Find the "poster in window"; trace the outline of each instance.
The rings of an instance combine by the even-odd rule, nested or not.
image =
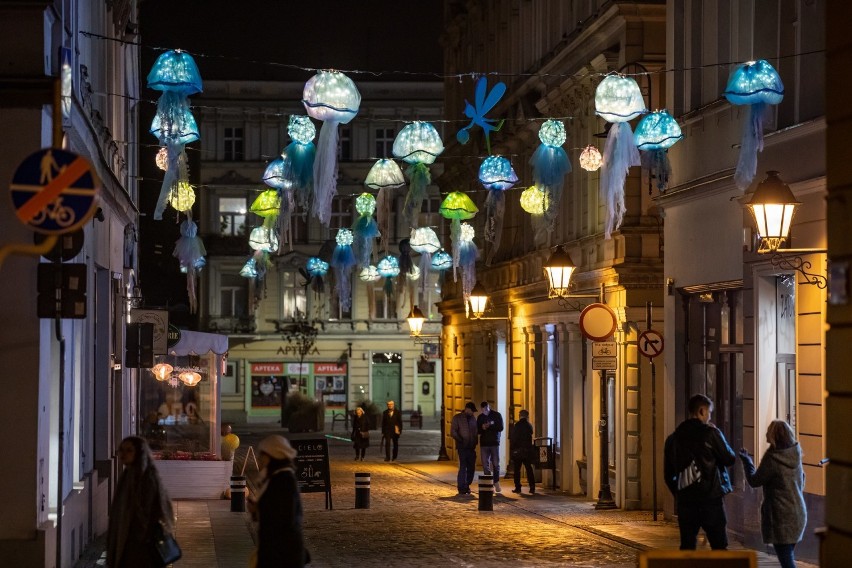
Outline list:
[[[315,399],[324,403],[326,410],[346,410],[346,386],[347,368],[346,364],[330,363],[314,363],[314,388]]]
[[[251,368],[251,404],[253,408],[261,408],[280,407],[282,387],[286,389],[282,363],[252,363]]]

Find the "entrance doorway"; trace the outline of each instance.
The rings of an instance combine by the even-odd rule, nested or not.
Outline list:
[[[402,409],[401,394],[401,369],[402,355],[398,353],[389,353],[383,352],[373,354],[372,365],[372,386],[371,391],[373,400],[381,410],[388,400],[394,400],[398,408]]]

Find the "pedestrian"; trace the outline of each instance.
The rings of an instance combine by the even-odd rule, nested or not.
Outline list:
[[[311,560],[304,543],[302,528],[303,511],[295,471],[295,462],[296,452],[287,439],[279,435],[272,435],[263,439],[258,446],[258,460],[261,471],[261,482],[257,495],[249,501],[249,509],[254,520],[258,521],[257,534],[257,549],[249,565],[258,568],[301,568]]]
[[[723,497],[733,489],[726,468],[735,463],[736,457],[721,431],[709,421],[714,407],[712,401],[700,393],[690,399],[688,405],[689,418],[680,424],[675,431],[666,439],[664,453],[665,457],[664,472],[666,485],[676,498],[681,550],[695,550],[699,529],[703,529],[712,549],[727,549],[726,518]]]
[[[514,488],[512,492],[518,494],[522,493],[521,476],[521,467],[524,466],[529,486],[529,495],[535,495],[535,478],[532,463],[532,454],[535,450],[533,443],[533,426],[528,422],[529,412],[524,409],[519,411],[519,419],[512,427],[510,433],[510,440],[511,458],[514,464]]]
[[[110,511],[107,546],[107,566],[114,568],[143,568],[161,566],[152,541],[161,533],[172,534],[174,517],[171,501],[159,475],[146,441],[142,437],[132,436],[123,439],[118,448],[118,458],[124,468],[119,478]]]
[[[769,424],[766,434],[766,440],[770,446],[763,456],[757,470],[746,449],[740,450],[746,480],[751,487],[763,486],[763,500],[761,506],[761,531],[764,542],[774,546],[781,568],[795,568],[794,548],[802,539],[807,521],[807,511],[803,495],[804,481],[801,449],[790,426],[784,420],[774,420]]]
[[[474,402],[468,402],[463,410],[454,416],[451,423],[451,437],[455,440],[459,461],[459,468],[457,476],[457,487],[459,495],[471,494],[470,486],[474,479],[476,463],[477,429],[477,422],[474,416],[476,409]]]
[[[483,401],[480,406],[481,411],[477,419],[481,460],[485,476],[493,475],[494,491],[499,494],[501,490],[499,481],[500,477],[500,443],[501,433],[504,429],[504,423],[502,415],[498,412],[491,409],[488,401]]]
[[[366,450],[370,446],[369,420],[361,406],[355,408],[355,415],[353,419],[351,438],[355,452],[355,461],[363,461]]]
[[[398,454],[398,445],[403,425],[401,412],[395,409],[395,403],[392,399],[387,402],[387,409],[383,412],[382,421],[382,433],[385,443],[385,461],[396,461]],[[391,456],[391,443],[393,446],[393,451]]]

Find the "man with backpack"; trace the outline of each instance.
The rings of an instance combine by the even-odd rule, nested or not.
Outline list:
[[[710,421],[714,403],[706,396],[700,394],[692,397],[688,404],[689,418],[680,424],[675,431],[666,439],[664,472],[666,484],[677,500],[677,510],[681,541],[680,550],[695,550],[698,530],[703,528],[712,549],[727,549],[726,518],[723,497],[733,489],[726,468],[735,464],[736,456],[723,435]]]

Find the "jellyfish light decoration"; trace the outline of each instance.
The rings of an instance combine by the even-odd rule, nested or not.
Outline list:
[[[548,193],[539,190],[536,186],[533,185],[525,189],[521,194],[519,201],[522,209],[531,215],[531,223],[535,233],[535,239],[537,240],[542,238],[546,232],[545,230],[548,225],[544,218],[545,213],[548,209],[549,201]]]
[[[452,244],[453,272],[454,282],[457,278],[457,271],[460,261],[461,233],[461,221],[473,218],[478,211],[478,209],[469,196],[461,192],[450,192],[441,204],[439,210],[442,216],[451,220],[451,238]]]
[[[289,185],[295,194],[295,201],[303,210],[307,210],[310,204],[313,185],[314,171],[314,165],[317,151],[313,141],[316,135],[316,128],[308,115],[291,115],[288,124],[288,133],[292,142],[282,151],[283,167],[283,174]]]
[[[603,163],[603,159],[599,150],[594,145],[587,145],[580,154],[579,159],[580,167],[585,170],[590,172],[599,170]]]
[[[352,230],[345,228],[339,229],[335,238],[336,244],[330,263],[335,272],[335,286],[341,305],[344,310],[349,310],[351,306],[351,276],[352,270],[356,264],[356,260],[352,245],[354,241],[354,236]]]
[[[361,99],[360,93],[352,80],[342,73],[335,71],[320,71],[306,82],[303,91],[303,103],[309,116],[323,122],[320,132],[313,167],[314,197],[311,210],[313,215],[327,228],[331,214],[331,204],[337,190],[337,168],[338,124],[347,124],[356,116],[359,110]]]
[[[640,156],[633,139],[633,134],[628,122],[647,112],[641,91],[634,78],[618,75],[607,75],[596,88],[595,97],[596,114],[612,124],[607,137],[601,170],[600,189],[602,200],[606,207],[605,238],[609,239],[612,232],[620,226],[626,211],[624,196],[624,183],[630,167],[641,165]]]
[[[494,108],[505,93],[507,87],[503,82],[499,82],[487,93],[487,78],[483,76],[477,80],[475,88],[475,106],[465,100],[465,116],[471,119],[470,124],[458,131],[456,136],[459,143],[465,145],[469,140],[469,130],[476,126],[481,127],[485,138],[487,153],[491,155],[490,138],[490,133],[499,131],[503,124],[503,120],[485,118],[485,114]]]
[[[387,255],[377,262],[377,269],[379,276],[385,279],[384,290],[386,296],[389,302],[392,301],[394,292],[393,281],[400,273],[400,267],[398,259],[392,255]]]
[[[365,180],[365,185],[370,189],[377,191],[376,203],[378,230],[380,235],[382,251],[388,252],[388,236],[390,232],[390,219],[393,206],[393,190],[404,185],[405,181],[402,171],[397,163],[390,159],[383,158],[376,161],[369,171]]]
[[[187,273],[187,285],[190,313],[195,313],[197,308],[196,275],[206,263],[205,259],[206,251],[203,243],[198,234],[198,226],[189,218],[180,223],[180,236],[177,241],[172,255],[178,259],[182,272]]]
[[[398,246],[400,253],[398,261],[400,272],[399,276],[401,281],[405,277],[410,276],[413,272],[415,267],[411,255],[412,248],[411,247],[409,238],[400,239]]]
[[[376,209],[376,199],[372,194],[365,192],[355,199],[355,208],[358,216],[353,223],[352,230],[354,237],[353,249],[354,249],[357,265],[362,268],[370,265],[372,258],[373,246],[376,238],[380,236],[378,225],[373,216]]]
[[[538,135],[541,143],[534,152],[530,160],[535,187],[546,194],[546,201],[548,208],[540,219],[533,218],[534,221],[541,221],[534,228],[537,238],[553,230],[553,226],[558,213],[565,176],[571,172],[572,167],[567,154],[562,147],[567,138],[566,132],[562,122],[555,120],[548,120],[541,124]]]
[[[411,230],[410,243],[412,250],[420,254],[419,263],[419,267],[421,275],[420,286],[420,291],[425,291],[428,279],[428,271],[432,266],[433,254],[437,253],[441,249],[441,245],[437,235],[432,227],[422,227]]]
[[[479,256],[478,249],[474,243],[475,231],[473,227],[467,223],[461,223],[459,245],[459,262],[462,272],[462,286],[463,296],[466,305],[471,292],[476,282],[476,262]]]
[[[639,122],[634,133],[634,142],[637,148],[641,153],[641,161],[643,169],[647,171],[659,191],[663,192],[667,188],[669,177],[671,173],[671,166],[667,155],[668,149],[683,137],[681,128],[675,119],[666,111],[662,110],[653,112],[647,115]]]
[[[488,156],[483,161],[479,170],[479,181],[488,192],[485,204],[486,214],[484,234],[484,240],[490,244],[486,258],[486,264],[490,264],[494,255],[499,248],[505,212],[505,196],[504,192],[514,186],[518,178],[509,160],[501,156]]]
[[[318,257],[310,257],[306,263],[306,268],[307,278],[310,282],[311,287],[314,292],[319,294],[324,292],[324,277],[326,276],[329,269],[329,263],[324,261]]]
[[[410,165],[405,172],[409,178],[409,191],[406,197],[403,208],[403,217],[408,223],[411,228],[416,228],[418,224],[418,217],[427,188],[431,181],[431,174],[429,167],[443,151],[444,147],[439,134],[432,124],[426,122],[416,121],[405,126],[396,136],[392,149],[393,155]]]
[[[198,140],[199,136],[197,124],[190,110],[188,97],[202,91],[202,82],[198,68],[193,58],[187,53],[177,50],[171,50],[165,52],[158,57],[147,77],[148,88],[162,92],[150,130],[158,139],[161,146],[165,147],[167,155],[165,172],[160,194],[153,216],[154,220],[161,220],[173,185],[178,181],[188,179],[185,150],[185,145]]]
[[[443,249],[442,249],[433,255],[432,259],[431,268],[432,270],[443,274],[452,267],[452,256]]]
[[[777,105],[783,100],[784,87],[779,75],[772,65],[765,60],[757,60],[739,64],[730,75],[726,88],[723,94],[732,105],[749,105],[749,115],[743,125],[740,152],[734,178],[738,188],[744,191],[751,183],[756,173],[757,163],[757,153],[763,150],[763,123],[767,105]]]

